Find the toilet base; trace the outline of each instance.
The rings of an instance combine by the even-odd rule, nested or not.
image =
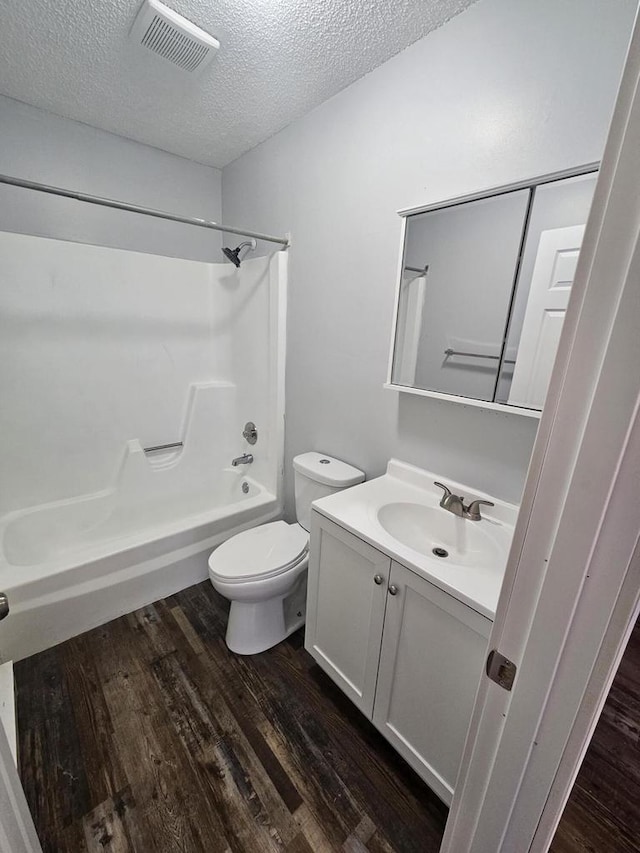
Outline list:
[[[228,648],[236,654],[247,655],[257,654],[273,647],[305,624],[306,576],[306,572],[289,595],[255,602],[234,600],[231,603],[225,640]]]

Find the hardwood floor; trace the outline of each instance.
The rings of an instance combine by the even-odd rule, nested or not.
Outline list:
[[[635,628],[621,663],[551,847],[551,853],[638,853],[640,849],[640,621]]]
[[[208,581],[15,664],[21,777],[45,853],[76,851],[108,853],[167,851],[319,853],[338,850],[346,853],[437,852],[448,810],[312,661],[303,648],[301,632],[271,651],[248,658],[231,655],[224,644],[227,606]]]

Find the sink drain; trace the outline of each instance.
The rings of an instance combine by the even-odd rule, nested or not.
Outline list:
[[[441,547],[435,547],[432,549],[432,553],[436,556],[441,558],[445,558],[449,555],[447,550]]]

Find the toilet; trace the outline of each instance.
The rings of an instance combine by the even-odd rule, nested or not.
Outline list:
[[[362,471],[337,459],[315,452],[306,452],[293,459],[297,523],[289,524],[281,520],[262,525],[237,534],[218,547],[209,558],[209,574],[213,587],[231,602],[226,637],[227,648],[238,654],[256,654],[276,645],[304,624],[305,618],[307,572],[309,557],[309,534],[312,502],[363,481],[365,476]]]

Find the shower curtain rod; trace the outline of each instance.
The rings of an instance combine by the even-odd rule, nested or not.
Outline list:
[[[221,232],[254,238],[260,240],[279,244],[286,248],[290,245],[290,239],[237,228],[220,225],[214,222],[198,218],[186,217],[154,209],[93,195],[14,177],[0,174],[0,184],[20,187],[88,203],[149,216],[179,223],[201,227]]]

